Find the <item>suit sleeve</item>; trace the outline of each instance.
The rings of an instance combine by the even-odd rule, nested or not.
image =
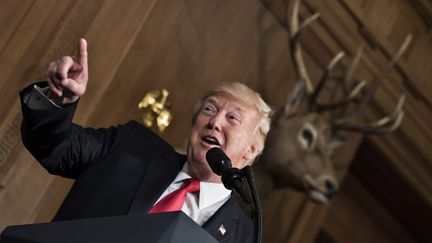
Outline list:
[[[23,144],[40,163],[45,168],[52,174],[58,175],[70,178],[76,178],[96,161],[100,158],[108,154],[123,137],[121,134],[125,134],[127,129],[127,124],[122,126],[99,129],[85,128],[72,123],[73,116],[77,106],[77,102],[66,106],[62,108],[55,108],[44,110],[37,110],[29,108],[24,101],[25,96],[32,90],[31,85],[20,92],[21,103],[23,115],[21,127],[21,132]]]

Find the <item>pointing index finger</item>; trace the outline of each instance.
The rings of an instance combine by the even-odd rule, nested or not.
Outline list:
[[[87,65],[87,42],[84,38],[80,38],[78,45],[78,51],[77,55],[78,61],[82,66],[86,67]]]

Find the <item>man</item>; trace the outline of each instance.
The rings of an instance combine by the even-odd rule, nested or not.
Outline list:
[[[135,213],[181,210],[221,242],[250,242],[252,238],[252,230],[251,223],[231,196],[231,192],[225,189],[221,182],[221,178],[212,172],[205,158],[206,152],[213,147],[221,147],[230,158],[234,167],[241,168],[252,163],[264,147],[264,141],[270,127],[270,107],[261,99],[259,95],[241,83],[224,84],[207,93],[196,107],[186,156],[176,153],[172,147],[155,134],[137,122],[130,122],[126,124],[104,129],[83,128],[71,122],[80,96],[84,95],[88,79],[87,46],[85,39],[80,39],[77,58],[64,57],[50,64],[47,74],[47,83],[39,83],[20,92],[23,111],[22,135],[24,145],[50,173],[76,179],[74,184],[53,220],[61,220],[120,215]],[[171,199],[177,192],[189,187],[194,182],[194,189],[183,193],[182,201],[177,209],[173,208]]]

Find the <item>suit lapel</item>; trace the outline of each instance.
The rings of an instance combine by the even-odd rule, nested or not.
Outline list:
[[[239,233],[237,232],[238,215],[233,208],[236,202],[232,195],[225,204],[207,221],[206,221],[202,227],[211,235],[220,242],[228,242],[232,234]]]
[[[141,180],[140,185],[129,209],[128,214],[140,213],[144,213],[148,211],[162,194],[172,181],[173,181],[185,162],[185,156],[178,155],[174,152],[169,152],[167,153],[159,154],[151,157],[151,161],[147,170]]]

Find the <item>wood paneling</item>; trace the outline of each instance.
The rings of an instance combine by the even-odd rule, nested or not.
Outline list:
[[[432,238],[429,231],[429,225],[432,225],[432,204],[428,203],[415,188],[410,185],[400,172],[389,163],[389,159],[384,156],[371,146],[368,140],[366,140],[359,149],[358,155],[354,161],[351,170],[352,174],[366,190],[370,193],[369,197],[373,197],[388,213],[392,215],[395,219],[404,229],[396,229],[388,230],[396,232],[405,231],[410,233],[412,237],[420,242],[429,242]],[[371,205],[368,203],[362,203],[359,195],[357,201],[363,205]],[[386,223],[384,227],[391,227],[391,223]],[[379,219],[384,217],[375,217]]]
[[[350,242],[354,243],[369,242],[408,243],[417,242],[413,235],[409,234],[405,229],[384,206],[379,203],[362,185],[355,177],[349,175],[342,186],[340,194],[335,199],[326,219],[323,224],[322,230],[335,242]]]
[[[323,225],[323,231],[332,238],[334,242],[428,242],[432,239],[429,232],[432,216],[432,205],[428,204],[415,189],[411,187],[407,181],[391,164],[388,159],[370,145],[369,141],[365,140],[359,149],[349,174],[341,189],[340,195],[337,196]]]
[[[287,31],[282,24],[292,1],[282,0],[265,0],[272,13],[258,0],[217,1],[201,0],[144,0],[117,1],[113,0],[64,0],[61,4],[53,0],[5,0],[0,3],[0,103],[0,229],[11,224],[49,221],[57,209],[68,189],[71,181],[50,176],[35,162],[20,143],[19,124],[21,118],[17,93],[25,85],[42,79],[49,62],[64,55],[74,55],[77,39],[84,36],[89,42],[90,81],[86,95],[81,98],[75,121],[87,126],[106,126],[141,117],[135,106],[145,93],[153,89],[168,88],[175,121],[161,136],[177,147],[183,147],[188,134],[192,109],[195,102],[206,89],[222,81],[240,80],[259,90],[273,106],[280,107],[294,83],[294,75],[289,56]],[[340,68],[348,66],[357,48],[362,44],[366,49],[356,74],[356,78],[371,80],[384,66],[409,32],[415,36],[408,53],[378,91],[364,115],[370,121],[391,112],[400,94],[407,93],[406,116],[400,130],[390,135],[368,138],[367,143],[388,158],[388,165],[395,170],[408,188],[415,190],[418,198],[427,205],[432,205],[432,154],[429,150],[432,145],[432,131],[428,126],[432,120],[431,79],[431,5],[427,0],[337,1],[307,1],[301,7],[301,18],[319,10],[321,17],[301,38],[307,64],[313,80],[317,80],[330,59],[341,50],[348,55],[341,62]],[[264,210],[264,234],[267,242],[313,242],[318,234],[318,242],[348,242],[362,229],[367,229],[370,234],[356,239],[361,240],[388,242],[394,240],[391,231],[398,230],[398,242],[414,242],[418,240],[404,224],[399,223],[398,213],[381,202],[363,179],[353,178],[347,170],[361,140],[361,136],[350,136],[348,145],[339,150],[334,159],[341,180],[348,176],[347,185],[343,185],[341,194],[330,205],[317,205],[312,203],[300,192],[289,190],[278,191],[272,194]],[[390,225],[377,229],[377,222]],[[323,97],[331,96],[331,87]]]

